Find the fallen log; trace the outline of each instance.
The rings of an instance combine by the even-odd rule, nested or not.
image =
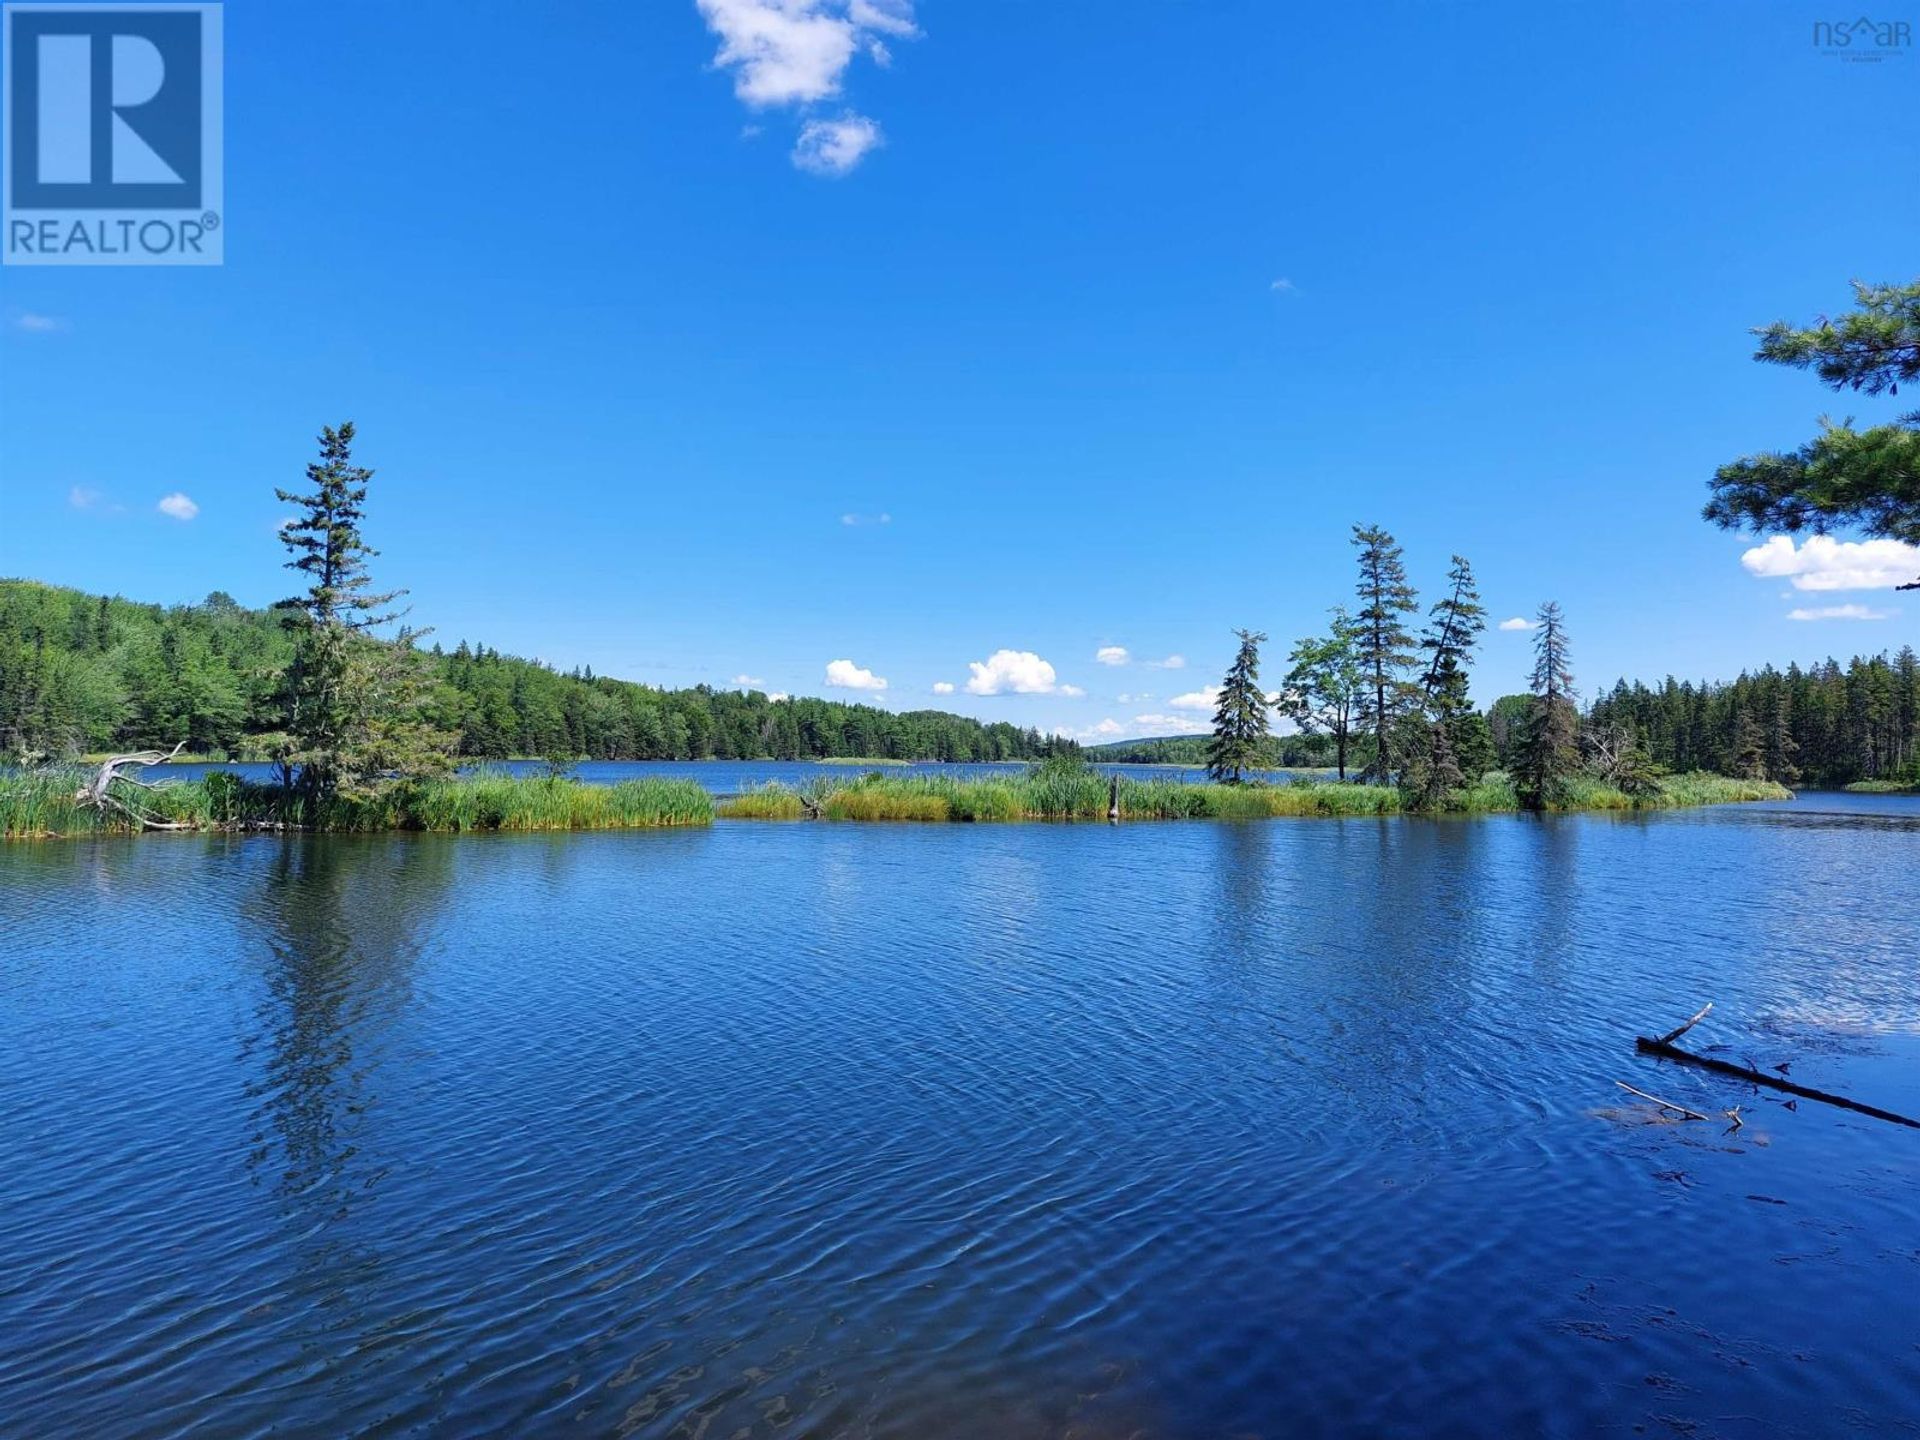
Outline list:
[[[1640,1053],[1695,1066],[1747,1082],[1838,1107],[1911,1128],[1920,1129],[1919,1120],[1832,1093],[1805,1086],[1779,1076],[1769,1075],[1750,1065],[1744,1066],[1685,1050],[1671,1043],[1671,1036],[1679,1034],[1704,1016],[1704,1010],[1686,1025],[1664,1037],[1636,1037],[1636,1050]]]
[[[152,750],[115,755],[106,759],[93,779],[75,791],[74,802],[82,807],[121,813],[144,829],[159,830],[192,830],[192,825],[160,820],[136,808],[112,793],[111,788],[116,782],[147,790],[159,790],[167,787],[167,782],[147,782],[120,772],[122,767],[133,766],[148,767],[167,763],[177,756],[186,743],[183,739],[167,752]]]

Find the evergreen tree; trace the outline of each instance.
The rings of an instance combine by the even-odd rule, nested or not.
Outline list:
[[[1259,646],[1267,637],[1262,633],[1239,630],[1239,650],[1221,685],[1207,761],[1208,775],[1217,782],[1239,784],[1244,770],[1258,763],[1259,751],[1268,734],[1267,701],[1258,681]]]
[[[1515,773],[1515,789],[1523,803],[1533,809],[1543,809],[1561,800],[1566,780],[1578,768],[1578,718],[1570,662],[1570,650],[1559,605],[1548,601],[1539,611],[1535,645],[1536,659],[1532,677],[1532,706]]]
[[[1407,678],[1416,662],[1405,618],[1417,610],[1417,594],[1406,578],[1401,549],[1390,534],[1377,526],[1355,526],[1352,543],[1360,549],[1357,593],[1362,605],[1357,614],[1359,656],[1368,681],[1360,721],[1374,736],[1376,750],[1364,778],[1383,784],[1391,783],[1398,758],[1394,752],[1395,720],[1419,699],[1419,691]]]
[[[1727,772],[1737,778],[1750,779],[1764,778],[1766,773],[1766,756],[1765,737],[1758,722],[1750,709],[1738,706],[1735,711],[1733,733],[1731,739],[1731,757]]]
[[[1723,528],[1795,532],[1851,525],[1869,535],[1920,544],[1920,416],[1919,412],[1864,431],[1823,419],[1821,435],[1789,453],[1761,453],[1721,466],[1710,483],[1714,494],[1703,514]],[[1856,309],[1837,319],[1797,328],[1781,320],[1756,332],[1762,338],[1754,359],[1813,371],[1832,389],[1897,396],[1900,385],[1920,377],[1920,279],[1905,285],[1854,284]]]
[[[1448,593],[1433,606],[1419,645],[1428,655],[1420,686],[1421,710],[1404,729],[1402,783],[1418,808],[1435,808],[1444,803],[1448,792],[1480,778],[1492,747],[1482,719],[1473,712],[1469,695],[1469,670],[1472,652],[1485,628],[1485,616],[1469,562],[1457,554],[1452,557]]]
[[[374,592],[366,561],[375,554],[361,532],[371,470],[352,464],[353,426],[350,421],[321,431],[319,460],[307,466],[307,492],[275,491],[278,498],[301,509],[279,532],[292,557],[286,566],[308,577],[308,590],[282,604],[294,637],[294,652],[285,687],[287,740],[278,757],[284,783],[298,785],[311,804],[323,801],[344,786],[360,789],[388,773],[430,773],[444,768],[454,739],[433,725],[412,650],[413,632],[403,632],[394,657],[383,657],[367,632],[399,617],[387,608],[404,592]]]
[[[1433,606],[1419,645],[1429,656],[1422,680],[1422,696],[1424,705],[1442,720],[1466,713],[1471,707],[1469,697],[1469,670],[1472,654],[1485,628],[1485,612],[1469,562],[1455,554],[1448,576],[1448,594]]]

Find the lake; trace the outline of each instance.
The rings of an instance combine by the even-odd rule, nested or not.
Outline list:
[[[1077,825],[716,824],[712,829],[567,835],[177,836],[0,845],[0,1435],[30,1437],[511,1435],[1011,1437],[1908,1433],[1920,1408],[1920,1132],[1636,1057],[1631,1039],[1716,1005],[1685,1043],[1909,1114],[1920,1113],[1920,803],[1905,797],[1804,796],[1792,803],[1649,815]],[[1662,1122],[1616,1080],[1746,1124]]]
[[[799,787],[825,779],[846,780],[878,771],[889,776],[938,775],[966,777],[1024,773],[1030,766],[1026,761],[942,763],[938,762],[887,763],[883,765],[853,761],[752,761],[692,760],[686,761],[581,761],[570,773],[583,783],[609,785],[636,778],[659,777],[692,779],[721,799],[773,784]],[[147,781],[196,778],[211,770],[229,771],[264,784],[276,780],[275,767],[262,762],[220,763],[189,762],[147,767],[138,773]],[[1093,764],[1099,772],[1145,779],[1206,780],[1204,767]],[[539,759],[475,762],[519,777],[547,774],[547,764]],[[1248,771],[1273,783],[1287,783],[1297,776],[1313,779],[1331,778],[1333,771]]]

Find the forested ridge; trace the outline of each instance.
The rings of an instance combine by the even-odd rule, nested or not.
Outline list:
[[[22,580],[0,580],[0,745],[7,751],[76,752],[187,742],[193,753],[265,758],[281,725],[283,680],[293,644],[278,611],[245,608],[220,591],[190,606],[145,604]],[[427,652],[441,685],[442,720],[461,735],[460,754],[470,758],[560,754],[610,759],[882,757],[963,761],[1025,759],[1072,746],[1027,729],[935,711],[893,713],[877,707],[706,687],[665,690],[580,671],[567,672],[464,642]],[[1908,646],[1895,653],[1745,672],[1729,683],[1668,679],[1656,685],[1622,680],[1588,707],[1584,728],[1629,727],[1655,764],[1680,773],[1699,769],[1815,787],[1913,776],[1920,767],[1920,659]],[[1204,764],[1206,737],[1162,737],[1095,747],[1092,758]],[[1291,735],[1264,742],[1263,764],[1329,764],[1326,737]],[[1500,761],[1512,759],[1499,704],[1489,710]]]
[[[1640,738],[1655,762],[1679,772],[1702,769],[1743,778],[1767,778],[1786,785],[1837,786],[1861,780],[1920,779],[1920,663],[1910,645],[1892,655],[1856,657],[1844,664],[1831,659],[1804,669],[1794,664],[1782,671],[1769,666],[1717,685],[1667,680],[1657,687],[1623,681],[1594,702],[1589,724],[1629,726]]]
[[[0,580],[0,752],[70,753],[171,745],[182,738],[194,754],[269,759],[284,724],[286,675],[295,644],[280,610],[247,609],[219,591],[197,604],[160,606],[21,580]],[[425,652],[438,684],[431,699],[439,723],[460,734],[459,754],[471,758],[560,755],[600,759],[817,758],[850,756],[963,761],[1022,760],[1074,747],[1027,729],[932,710],[897,713],[870,706],[799,697],[774,702],[766,694],[700,687],[667,690],[596,675],[590,669],[567,672],[465,642]]]

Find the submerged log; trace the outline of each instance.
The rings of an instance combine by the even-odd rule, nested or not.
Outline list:
[[[1699,1112],[1638,1089],[1616,1079],[1616,1084],[1622,1089],[1640,1098],[1647,1100],[1664,1109],[1674,1111],[1688,1119],[1706,1121],[1709,1117]]]
[[[1920,1120],[1860,1102],[1844,1096],[1802,1085],[1779,1076],[1766,1074],[1750,1064],[1744,1066],[1682,1049],[1672,1043],[1673,1039],[1700,1021],[1711,1008],[1710,1004],[1680,1028],[1658,1037],[1636,1037],[1636,1050],[1640,1053],[1695,1066],[1747,1082],[1838,1107],[1911,1128],[1920,1129]]]

